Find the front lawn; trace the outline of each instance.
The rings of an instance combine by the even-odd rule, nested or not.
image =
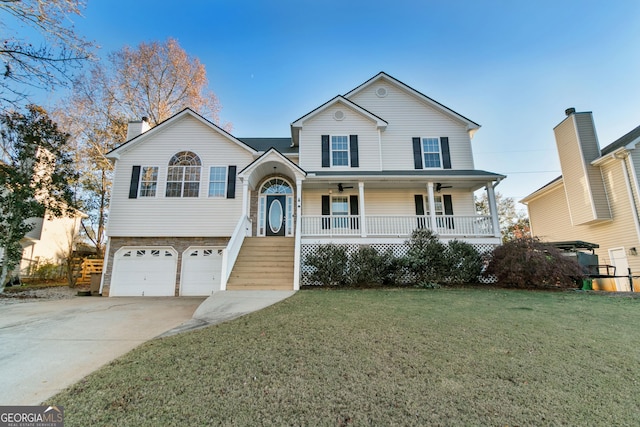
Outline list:
[[[277,305],[221,325],[147,343],[48,401],[65,407],[65,426],[327,425],[489,425],[500,426],[549,425],[636,425],[640,415],[640,299],[582,292],[550,292],[483,289],[442,289],[430,290],[302,291]]]

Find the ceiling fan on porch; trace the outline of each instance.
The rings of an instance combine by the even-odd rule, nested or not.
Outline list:
[[[338,191],[343,193],[344,189],[351,189],[355,187],[351,186],[343,186],[343,184],[342,183],[338,183],[337,185],[338,187]]]
[[[444,185],[440,183],[436,183],[435,187],[435,191],[439,193],[442,189],[448,188],[452,188],[452,186],[450,185]]]

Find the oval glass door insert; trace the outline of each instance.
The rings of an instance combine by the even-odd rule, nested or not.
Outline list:
[[[275,235],[280,230],[282,226],[283,215],[284,213],[282,205],[278,199],[272,201],[269,210],[269,226],[271,230]]]

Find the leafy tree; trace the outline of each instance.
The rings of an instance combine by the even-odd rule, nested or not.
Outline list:
[[[511,240],[515,238],[524,237],[530,237],[530,233],[529,220],[526,214],[516,209],[515,200],[511,197],[503,197],[501,193],[496,192],[496,201],[498,212],[500,229],[503,242]],[[475,203],[477,212],[482,215],[490,215],[489,203],[487,194],[483,193],[481,197],[476,199]]]
[[[44,109],[38,106],[29,105],[25,114],[18,112],[8,112],[0,115],[0,142],[1,146],[0,177],[0,250],[3,254],[0,275],[0,292],[2,292],[9,272],[20,262],[22,251],[20,241],[34,226],[32,219],[47,216],[59,216],[70,213],[73,208],[73,199],[70,185],[75,181],[76,175],[72,166],[72,160],[66,150],[68,136],[60,131]]]
[[[82,65],[83,61],[91,58],[93,45],[77,35],[70,23],[73,16],[80,16],[85,3],[81,0],[0,0],[0,16],[3,32],[3,42],[0,46],[0,55],[4,68],[1,72],[4,78],[0,79],[0,106],[5,108],[11,105],[16,106],[28,97],[28,88],[40,88],[51,89],[58,85],[63,85],[71,81],[74,71]],[[39,46],[24,34],[30,31],[35,31],[43,40]]]
[[[575,280],[584,276],[582,269],[576,260],[565,256],[555,247],[547,243],[542,242],[536,238],[525,237],[511,240],[494,249],[487,267],[484,273],[487,276],[493,276],[497,278],[499,283],[505,286],[522,287],[547,287],[551,286],[568,287],[575,287]]]
[[[170,38],[164,42],[141,43],[135,49],[127,46],[109,55],[108,61],[97,64],[75,81],[71,96],[60,103],[55,112],[55,116],[65,130],[71,134],[76,148],[77,163],[81,174],[78,193],[82,203],[82,209],[90,217],[82,224],[85,233],[101,255],[105,240],[104,230],[108,215],[107,209],[111,196],[112,164],[104,155],[126,139],[127,124],[129,120],[148,117],[152,125],[160,123],[186,107],[191,108],[217,123],[220,106],[216,97],[209,89],[204,66],[197,58],[190,56],[181,48],[176,40]]]

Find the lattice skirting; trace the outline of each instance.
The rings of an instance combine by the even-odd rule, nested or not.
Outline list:
[[[346,252],[349,256],[358,251],[360,246],[367,246],[372,248],[381,253],[391,251],[395,257],[400,258],[405,256],[409,247],[405,244],[388,244],[384,243],[376,244],[361,244],[353,243],[351,244],[342,244],[338,245],[345,248]],[[301,277],[300,284],[303,286],[318,286],[322,284],[315,282],[310,279],[309,274],[313,272],[313,267],[307,265],[305,261],[308,256],[316,253],[322,244],[301,244]],[[490,244],[472,244],[480,254],[484,255],[489,253],[498,245]],[[495,283],[496,279],[493,277],[480,277],[479,281],[486,284]],[[400,278],[402,284],[410,282],[410,276],[406,275]]]

